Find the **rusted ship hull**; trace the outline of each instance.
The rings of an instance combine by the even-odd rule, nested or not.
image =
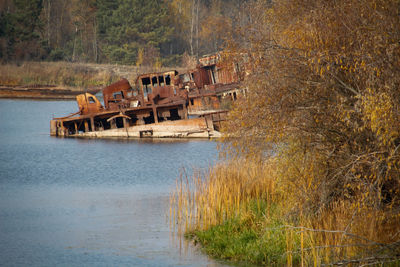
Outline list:
[[[98,138],[119,137],[142,138],[217,138],[221,136],[220,131],[222,122],[226,120],[227,111],[222,111],[205,113],[195,118],[188,118],[184,108],[175,105],[171,105],[143,108],[135,108],[124,110],[124,112],[105,112],[76,117],[74,116],[69,116],[62,118],[57,118],[50,121],[50,135],[61,137],[94,137]],[[157,121],[154,121],[153,114],[157,114]],[[177,116],[175,120],[173,116]],[[152,121],[147,121],[152,118]],[[144,116],[151,115],[147,117]]]
[[[205,117],[200,117],[191,119],[172,121],[168,121],[143,125],[131,126],[124,128],[120,128],[83,132],[79,132],[67,135],[64,135],[63,131],[55,129],[52,133],[52,135],[57,136],[82,137],[91,138],[217,138],[221,136],[220,132],[215,130],[212,122]]]
[[[222,136],[219,132],[222,123],[226,118],[226,110],[239,94],[245,94],[245,90],[240,88],[240,75],[238,66],[225,67],[217,64],[219,57],[211,57],[206,59],[194,69],[180,74],[175,70],[163,72],[142,74],[137,77],[133,86],[125,78],[102,89],[103,99],[103,104],[93,95],[89,93],[78,95],[77,100],[79,111],[68,116],[60,118],[54,118],[51,122],[50,135],[64,137],[130,137],[143,138],[147,137],[156,138],[171,137],[175,138],[200,137],[217,137]],[[189,119],[189,115],[199,115],[199,118]]]

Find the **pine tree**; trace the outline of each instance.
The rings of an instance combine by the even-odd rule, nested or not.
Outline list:
[[[0,36],[5,44],[5,47],[3,47],[1,55],[7,60],[12,58],[23,59],[38,58],[41,54],[40,35],[39,33],[42,23],[39,18],[42,8],[42,0],[15,0],[9,4],[7,11],[3,11],[0,18],[0,23],[1,27]]]
[[[102,52],[108,61],[129,64],[135,64],[139,48],[143,48],[148,57],[143,60],[153,60],[158,56],[164,45],[170,41],[174,29],[170,23],[169,13],[164,1],[156,0],[145,1],[141,0],[112,1],[106,0],[98,0],[98,11],[97,15],[99,26],[99,38],[101,41],[101,46]]]

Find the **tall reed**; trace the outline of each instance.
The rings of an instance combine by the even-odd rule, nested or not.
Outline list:
[[[214,235],[231,235],[224,244],[228,247],[230,242],[238,242],[244,238],[235,238],[236,232],[213,230],[229,222],[236,222],[238,231],[252,231],[256,239],[243,247],[248,247],[247,255],[231,255],[243,253],[234,250],[235,244],[228,248],[229,256],[224,255],[223,252],[210,252],[221,257],[238,260],[247,260],[255,263],[279,266],[283,264],[289,266],[320,266],[325,264],[342,265],[369,265],[390,264],[394,266],[400,266],[400,210],[389,208],[378,208],[364,203],[363,196],[355,196],[351,199],[336,201],[315,213],[306,210],[303,214],[301,207],[310,207],[303,201],[305,196],[316,190],[309,182],[314,179],[311,168],[297,178],[304,181],[304,187],[297,183],[295,187],[292,179],[284,178],[289,171],[291,176],[294,170],[290,168],[282,169],[282,162],[277,162],[283,158],[264,161],[239,160],[220,162],[206,172],[196,171],[191,177],[183,173],[177,181],[176,188],[170,198],[170,215],[171,223],[179,233],[193,233],[198,236],[197,240],[208,238],[206,242],[208,246],[214,242],[219,242],[225,238],[220,236],[213,240]],[[253,214],[254,205],[261,216]],[[276,249],[283,245],[283,250]]]
[[[354,204],[347,201],[340,201],[333,204],[314,217],[302,216],[299,220],[298,227],[287,226],[298,234],[303,235],[305,240],[304,247],[297,249],[297,253],[302,253],[302,258],[307,266],[311,265],[320,266],[321,264],[344,265],[370,265],[372,266],[391,263],[395,266],[400,266],[399,256],[400,256],[400,219],[398,211],[390,210],[381,210],[366,206],[362,206],[354,207]]]
[[[170,219],[182,230],[204,230],[221,223],[225,220],[236,216],[241,212],[247,209],[250,201],[256,201],[259,209],[261,201],[266,200],[268,204],[276,198],[275,185],[271,175],[272,170],[268,164],[264,163],[258,163],[242,160],[220,163],[209,169],[207,173],[199,171],[195,171],[193,175],[189,177],[183,173],[177,181],[176,189],[172,194],[170,200]]]

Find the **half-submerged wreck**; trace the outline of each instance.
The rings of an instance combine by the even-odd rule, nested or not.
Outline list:
[[[125,78],[102,89],[104,105],[99,101],[97,97],[89,93],[81,94],[76,97],[79,108],[78,112],[62,117],[52,119],[50,123],[50,132],[51,136],[68,137],[131,137],[142,138],[146,137],[161,138],[197,137],[201,138],[220,137],[221,124],[226,118],[227,111],[221,108],[221,102],[236,100],[237,94],[244,91],[238,89],[239,76],[232,75],[227,80],[225,72],[217,69],[216,60],[208,60],[206,64],[199,65],[195,70],[188,71],[180,75],[175,71],[143,74],[138,76],[133,87]],[[225,75],[225,80],[219,76]]]

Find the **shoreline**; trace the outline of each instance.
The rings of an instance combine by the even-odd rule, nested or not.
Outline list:
[[[78,88],[71,88],[59,87],[55,85],[20,85],[10,86],[0,85],[0,99],[33,99],[52,100],[56,99],[67,100],[74,100],[77,95],[87,92],[95,94],[101,90],[101,88],[93,88],[85,90]]]

